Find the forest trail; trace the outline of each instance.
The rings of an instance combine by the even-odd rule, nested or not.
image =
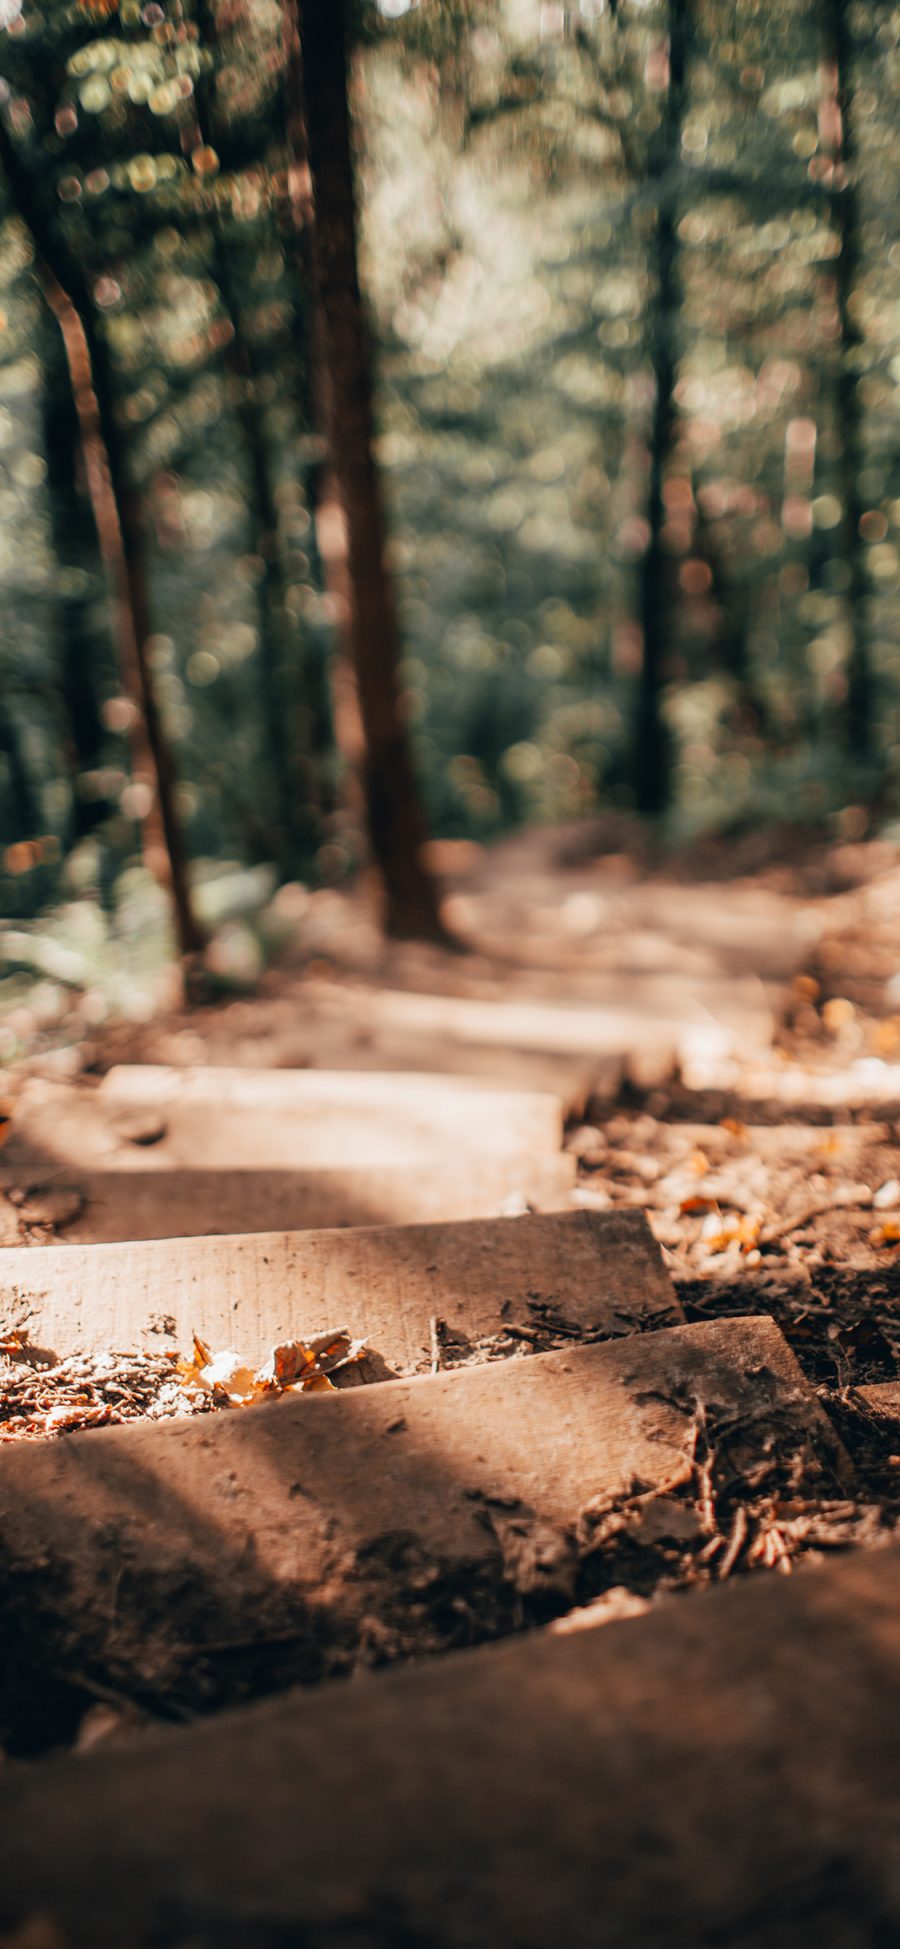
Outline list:
[[[307,912],[291,955],[256,997],[110,1035],[82,1074],[48,1054],[20,1078],[11,1135],[2,1152],[4,1406],[0,1432],[0,1744],[0,1928],[15,1945],[418,1945],[441,1949],[704,1943],[839,1945],[891,1939],[900,1924],[896,1774],[900,1293],[891,1247],[900,1230],[892,1044],[844,995],[860,1037],[813,1036],[813,988],[857,896],[744,885],[735,894],[541,853],[532,840],[468,867],[451,896],[470,954],[379,947],[339,901]]]

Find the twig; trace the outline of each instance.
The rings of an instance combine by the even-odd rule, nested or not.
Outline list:
[[[716,1520],[713,1472],[714,1451],[709,1436],[705,1410],[701,1402],[697,1400],[695,1407],[693,1458],[693,1467],[698,1487],[698,1511],[702,1526],[708,1534],[714,1535],[719,1527]],[[702,1459],[697,1456],[701,1435],[704,1452]]]
[[[815,1218],[828,1215],[836,1211],[849,1211],[863,1208],[858,1204],[831,1199],[812,1204],[799,1213],[763,1230],[760,1234],[757,1242],[759,1246],[764,1246],[775,1242],[803,1228]]]
[[[432,1375],[436,1374],[441,1370],[442,1336],[445,1322],[437,1316],[432,1316],[430,1320],[430,1335],[431,1357],[430,1371]]]
[[[743,1505],[739,1504],[736,1509],[728,1543],[717,1573],[719,1579],[723,1580],[728,1577],[735,1564],[746,1539],[748,1526],[746,1511]]]

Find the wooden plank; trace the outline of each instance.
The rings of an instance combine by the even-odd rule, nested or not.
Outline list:
[[[471,1151],[522,1155],[559,1150],[563,1134],[562,1104],[557,1096],[498,1089],[480,1080],[437,1075],[342,1071],[199,1068],[180,1070],[163,1066],[137,1065],[112,1068],[96,1093],[101,1115],[157,1108],[168,1126],[159,1148],[176,1161],[210,1164],[243,1162],[324,1166],[414,1163],[425,1147],[451,1149],[462,1143]]]
[[[454,1042],[443,1035],[368,1025],[364,1011],[354,1014],[309,1004],[306,1020],[312,1068],[390,1071],[397,1074],[422,1072],[479,1080],[506,1091],[550,1093],[560,1098],[566,1118],[581,1117],[591,1098],[613,1099],[620,1089],[626,1068],[621,1054],[586,1056],[542,1052],[501,1045]]]
[[[581,1513],[642,1488],[660,1490],[691,1480],[697,1432],[692,1403],[747,1418],[746,1442],[763,1458],[774,1421],[782,1444],[792,1429],[802,1451],[822,1457],[830,1487],[841,1459],[833,1434],[773,1321],[755,1318],[692,1326],[337,1393],[304,1396],[181,1422],[137,1424],[0,1449],[0,1632],[8,1653],[0,1678],[0,1727],[41,1684],[41,1673],[61,1669],[98,1674],[117,1691],[164,1699],[170,1691],[193,1704],[234,1682],[241,1652],[257,1669],[267,1641],[290,1644],[290,1673],[300,1677],[347,1666],[365,1643],[395,1636],[404,1650],[429,1649],[440,1617],[458,1596],[469,1636],[488,1634],[511,1600],[508,1525],[518,1515],[534,1543],[538,1589],[573,1594],[577,1565],[574,1537]]]
[[[429,1322],[438,1315],[456,1344],[498,1332],[506,1322],[535,1324],[535,1303],[550,1306],[581,1330],[621,1335],[639,1326],[675,1323],[683,1317],[643,1213],[629,1211],[527,1216],[449,1224],[249,1235],[88,1246],[63,1245],[51,1253],[12,1249],[0,1258],[0,1330],[26,1326],[34,1344],[63,1353],[141,1347],[190,1349],[194,1331],[215,1348],[235,1347],[254,1365],[261,1364],[273,1344],[347,1323],[390,1370],[413,1369],[429,1361]]]
[[[0,1199],[0,1238],[14,1247],[32,1236],[37,1243],[54,1243],[57,1233],[43,1225],[40,1213],[49,1208],[40,1193],[19,1203],[10,1202],[9,1189],[18,1197],[22,1186],[48,1186],[57,1193],[71,1186],[81,1196],[80,1208],[71,1210],[58,1236],[71,1243],[102,1243],[242,1233],[280,1232],[365,1225],[411,1224],[496,1216],[508,1209],[560,1210],[569,1207],[575,1179],[575,1160],[569,1155],[500,1158],[420,1155],[413,1166],[294,1170],[140,1166],[144,1155],[139,1150],[129,1170],[63,1167],[44,1156],[28,1168],[12,1159],[0,1178],[7,1185],[7,1196]]]
[[[378,1031],[400,1030],[441,1037],[460,1046],[606,1059],[627,1055],[636,1046],[651,1044],[673,1059],[684,1021],[665,1006],[667,990],[654,989],[649,1007],[636,1006],[631,998],[634,984],[630,976],[623,980],[612,999],[590,1007],[576,1002],[556,1003],[538,999],[485,999],[372,988],[361,991],[323,982],[310,983],[312,1001],[336,1013],[359,1014]],[[688,1021],[692,1021],[697,1011],[689,1008]]]
[[[436,1170],[459,1157],[499,1161],[558,1153],[563,1139],[563,1108],[558,1096],[492,1088],[475,1080],[418,1075],[211,1068],[191,1070],[136,1066],[112,1070],[98,1089],[30,1079],[17,1102],[13,1135],[3,1155],[0,1181],[7,1185],[63,1170],[135,1173],[242,1168],[341,1172],[362,1168],[422,1167],[428,1160]]]
[[[900,1940],[900,1768],[900,1549],[855,1554],[792,1578],[763,1575],[668,1605],[643,1618],[564,1636],[548,1631],[318,1692],[296,1694],[84,1758],[0,1770],[0,1915],[9,1929],[40,1916],[82,1945],[228,1943],[230,1949],[277,1949],[287,1941],[381,1949],[387,1943],[427,1943],[430,1949],[554,1949],[661,1949],[661,1945],[740,1944],[742,1949],[855,1949]]]
[[[854,1395],[859,1396],[867,1408],[891,1424],[900,1424],[900,1381],[894,1380],[889,1382],[862,1385],[854,1389]]]

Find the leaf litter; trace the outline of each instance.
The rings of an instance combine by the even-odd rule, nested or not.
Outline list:
[[[32,1345],[25,1327],[7,1333],[0,1341],[0,1442],[48,1439],[75,1432],[137,1420],[179,1419],[308,1392],[329,1390],[340,1384],[339,1376],[364,1358],[367,1344],[342,1327],[323,1332],[306,1341],[288,1341],[273,1347],[266,1361],[256,1371],[231,1348],[214,1352],[195,1334],[192,1354],[108,1351],[97,1354],[78,1353],[64,1357]]]

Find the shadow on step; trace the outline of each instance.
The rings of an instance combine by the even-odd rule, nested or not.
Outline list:
[[[0,1741],[11,1753],[32,1754],[64,1742],[97,1698],[158,1717],[181,1720],[231,1703],[342,1675],[363,1666],[474,1644],[526,1628],[624,1582],[652,1592],[670,1563],[698,1559],[712,1539],[701,1508],[711,1489],[697,1474],[698,1436],[713,1427],[720,1468],[721,1519],[727,1529],[744,1483],[789,1482],[795,1496],[806,1482],[827,1496],[842,1493],[843,1462],[772,1323],[753,1319],[717,1329],[689,1327],[452,1374],[287,1401],[165,1426],[133,1426],[7,1449],[0,1467]]]
[[[552,1211],[567,1207],[575,1175],[574,1161],[567,1153],[504,1157],[452,1155],[440,1159],[425,1152],[416,1163],[314,1168],[153,1166],[122,1169],[76,1168],[45,1149],[12,1147],[0,1167],[0,1246],[27,1243],[91,1243],[425,1222],[494,1216],[506,1205]]]

